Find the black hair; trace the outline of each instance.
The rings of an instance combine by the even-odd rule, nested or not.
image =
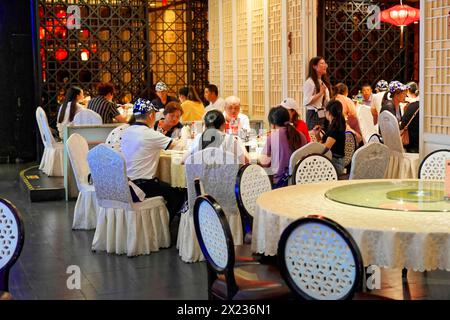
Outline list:
[[[330,100],[326,106],[325,109],[332,115],[333,119],[329,125],[328,130],[330,131],[334,131],[341,132],[346,130],[346,123],[345,118],[343,114],[343,107],[341,102],[337,100]]]
[[[302,139],[301,135],[292,124],[290,121],[290,116],[288,111],[282,106],[277,106],[272,108],[269,112],[268,119],[269,123],[281,127],[286,127],[287,131],[286,131],[288,143],[292,152],[302,147]]]
[[[317,66],[321,60],[325,61],[325,57],[318,56],[313,58],[312,58],[309,63],[308,70],[308,78],[312,79],[315,85],[316,92],[317,94],[320,90],[320,86],[318,76],[316,71],[313,66]],[[326,85],[331,95],[332,94],[331,85],[328,74],[324,74],[321,78],[322,82]]]
[[[207,88],[209,92],[214,93],[215,93],[216,96],[218,96],[218,88],[217,86],[213,84],[209,84],[209,85],[205,87]]]
[[[187,97],[189,93],[189,88],[187,87],[183,87],[178,90],[178,93],[181,97],[181,95]]]
[[[58,119],[58,123],[62,123],[64,120],[66,110],[68,105],[70,104],[69,122],[72,122],[74,118],[77,108],[76,106],[77,102],[77,97],[82,91],[82,89],[76,86],[72,86],[67,92],[64,99],[60,112]]]
[[[224,139],[218,130],[225,124],[225,118],[222,112],[215,110],[211,110],[206,113],[204,117],[205,127],[205,131],[202,135],[201,140],[201,150],[202,150],[210,146],[219,147]],[[206,133],[211,139],[204,139]]]

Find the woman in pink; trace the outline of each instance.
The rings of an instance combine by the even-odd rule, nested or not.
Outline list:
[[[339,83],[333,87],[334,91],[335,99],[336,100],[340,101],[343,107],[343,114],[346,121],[348,131],[352,131],[356,136],[357,141],[359,144],[362,140],[362,137],[357,116],[355,104],[353,102],[348,96],[348,88],[344,83]]]

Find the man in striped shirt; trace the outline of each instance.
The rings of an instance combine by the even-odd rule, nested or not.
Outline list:
[[[116,120],[116,122],[124,123],[128,122],[127,121],[126,117],[120,114],[116,106],[112,101],[114,93],[114,86],[109,83],[100,83],[97,88],[98,96],[89,101],[88,108],[89,109],[99,114],[102,118],[103,124],[112,123]]]

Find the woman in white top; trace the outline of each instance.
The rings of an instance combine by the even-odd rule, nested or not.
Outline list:
[[[205,124],[205,131],[201,134],[197,135],[192,144],[190,150],[187,151],[183,157],[182,164],[191,155],[209,147],[215,147],[220,148],[223,150],[234,154],[238,163],[247,163],[250,161],[250,157],[241,140],[239,137],[225,133],[225,118],[222,112],[215,110],[211,110],[205,114],[204,118]]]
[[[309,61],[308,77],[303,86],[303,91],[304,105],[306,109],[306,121],[308,126],[308,130],[312,130],[317,125],[324,127],[325,117],[324,109],[330,98],[331,87],[327,71],[328,66],[323,57],[314,57]]]
[[[72,122],[75,116],[83,107],[78,103],[84,99],[83,91],[80,87],[72,86],[68,91],[65,97],[64,101],[59,110],[57,118],[57,127],[61,140],[63,136],[64,127]]]

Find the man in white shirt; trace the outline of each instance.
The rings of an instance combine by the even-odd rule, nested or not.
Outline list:
[[[210,84],[205,88],[204,95],[205,99],[210,103],[205,109],[205,113],[212,110],[218,110],[222,112],[224,111],[224,106],[225,102],[224,99],[220,98],[218,95],[218,89],[216,85],[212,84]]]
[[[226,124],[225,123],[226,129],[226,133],[231,127],[230,126],[234,120],[238,122],[238,130],[243,129],[250,133],[250,122],[248,116],[240,112],[240,99],[234,96],[231,96],[225,99],[224,113],[223,113],[225,118]]]
[[[138,99],[134,105],[133,112],[136,122],[126,129],[122,136],[121,149],[126,161],[127,172],[127,176],[146,194],[146,198],[161,196],[167,201],[167,205],[171,220],[179,211],[185,202],[187,194],[185,189],[172,187],[167,183],[159,181],[155,176],[158,166],[161,150],[172,149],[176,147],[176,142],[160,133],[154,130],[155,118],[158,108],[149,101],[144,99]],[[132,190],[133,201],[137,202],[138,199]]]

